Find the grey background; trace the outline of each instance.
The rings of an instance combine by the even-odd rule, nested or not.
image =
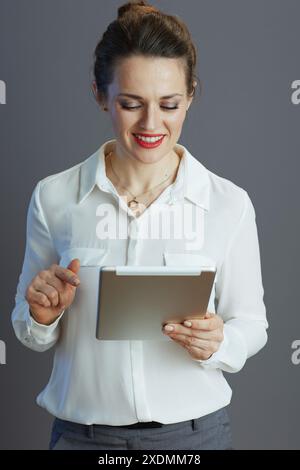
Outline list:
[[[236,374],[225,374],[234,391],[230,412],[236,449],[299,449],[299,367],[291,363],[291,341],[300,338],[298,302],[299,226],[299,129],[300,107],[291,103],[291,83],[299,78],[300,2],[296,0],[215,0],[165,1],[152,2],[164,11],[178,15],[187,23],[198,50],[198,73],[203,85],[203,95],[195,99],[188,114],[180,140],[210,170],[234,182],[248,191],[256,209],[267,311],[270,324],[268,345],[256,356],[248,360],[243,370]],[[41,178],[73,166],[92,154],[104,140],[114,137],[106,113],[102,113],[94,101],[90,86],[93,49],[110,21],[115,19],[120,1],[78,0],[0,0],[0,78],[7,84],[7,104],[0,105],[1,199],[1,280],[0,339],[7,343],[7,365],[0,365],[0,449],[42,449],[47,447],[53,417],[35,404],[35,397],[46,384],[51,373],[53,350],[38,354],[23,346],[15,337],[10,320],[17,283],[23,260],[27,206],[34,186]]]

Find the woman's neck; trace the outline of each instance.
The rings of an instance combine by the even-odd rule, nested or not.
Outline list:
[[[174,150],[159,161],[154,163],[146,163],[125,157],[119,156],[112,148],[112,153],[109,152],[110,164],[106,168],[106,174],[110,179],[110,169],[112,169],[114,179],[119,178],[119,182],[123,187],[128,189],[132,194],[141,194],[161,183],[168,177],[177,173],[181,159],[178,153]],[[169,182],[172,183],[174,178]]]

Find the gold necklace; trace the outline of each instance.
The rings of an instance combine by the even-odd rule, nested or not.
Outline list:
[[[121,185],[119,176],[116,173],[113,168],[111,158],[113,151],[111,151],[107,156],[108,159],[112,170],[118,181],[120,186],[121,187],[131,194],[133,197],[128,203],[129,207],[135,207],[139,202],[136,198],[148,193],[154,189],[160,186],[169,179],[172,175],[172,174],[165,173],[166,178],[161,182],[148,190],[144,192],[137,195],[135,195],[127,188],[122,185]],[[148,201],[149,200],[145,201],[148,202]]]

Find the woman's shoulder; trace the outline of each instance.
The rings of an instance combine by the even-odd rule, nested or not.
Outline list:
[[[231,179],[225,177],[208,170],[208,172],[210,183],[210,199],[211,205],[219,210],[223,209],[225,212],[229,212],[236,217],[240,217],[244,211],[246,207],[251,201],[250,197],[246,188]]]
[[[86,166],[90,166],[90,164],[95,158],[98,151],[78,163],[57,173],[51,174],[39,180],[36,186],[35,190],[38,190],[39,195],[42,205],[46,205],[50,202],[52,206],[56,202],[65,204],[69,201],[72,202],[78,197],[78,193],[82,176],[82,171]]]

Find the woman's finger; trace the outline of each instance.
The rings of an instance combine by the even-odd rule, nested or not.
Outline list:
[[[201,319],[192,319],[184,322],[183,325],[195,329],[207,331],[211,331],[220,328],[220,327],[223,323],[222,319],[219,315],[215,314],[211,314],[207,317],[209,318]]]
[[[58,291],[55,288],[43,281],[36,280],[34,284],[33,285],[34,289],[38,292],[40,292],[45,295],[46,295],[52,306],[55,307],[60,303],[60,299]]]
[[[222,342],[224,336],[223,335],[223,326],[221,325],[219,329],[206,331],[193,328],[189,328],[184,326],[180,324],[173,324],[174,328],[171,332],[166,331],[163,327],[163,333],[168,335],[169,336],[172,334],[177,334],[188,336],[194,336],[200,339],[206,340],[217,341]]]
[[[207,340],[202,340],[196,337],[191,336],[179,335],[168,335],[174,340],[180,342],[186,346],[197,347],[204,350],[205,351],[210,351],[211,353],[216,352],[219,348],[219,343],[213,341]]]
[[[77,274],[70,270],[71,269],[64,268],[58,265],[54,265],[53,267],[53,271],[55,275],[56,276],[61,280],[68,283],[73,286],[77,287],[80,283],[80,280]]]
[[[42,293],[37,291],[31,286],[30,286],[28,290],[28,294],[26,297],[26,299],[30,304],[35,303],[41,306],[46,307],[50,307],[51,305],[51,303],[45,294]]]
[[[47,276],[44,279],[45,282],[56,289],[59,294],[61,295],[65,292],[66,288],[66,284],[55,275],[49,272]]]

